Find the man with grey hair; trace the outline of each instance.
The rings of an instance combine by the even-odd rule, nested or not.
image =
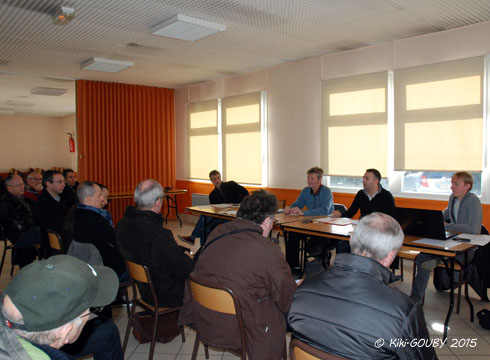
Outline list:
[[[403,233],[398,223],[388,215],[376,212],[362,218],[350,239],[351,253],[342,253],[337,255],[332,268],[323,272],[317,276],[305,280],[297,290],[289,314],[289,325],[295,337],[321,350],[339,356],[351,359],[387,359],[400,358],[435,359],[436,355],[430,341],[421,306],[413,302],[408,296],[388,285],[393,276],[389,268],[403,242]]]
[[[91,266],[73,257],[65,255],[58,255],[45,260],[34,262],[19,271],[3,292],[0,302],[0,359],[74,359],[69,354],[76,358],[91,354],[95,360],[123,360],[118,329],[111,319],[98,317],[93,319],[91,308],[105,306],[113,300],[118,290],[117,275],[109,268],[101,266]]]
[[[119,277],[121,282],[128,281],[126,269],[123,258],[116,247],[115,231],[110,219],[106,217],[107,212],[101,208],[104,200],[100,186],[96,183],[91,181],[85,181],[80,183],[77,189],[77,195],[79,199],[79,203],[71,209],[65,219],[63,237],[67,250],[71,245],[71,241],[74,240],[79,243],[93,244],[99,253],[104,265],[113,269]],[[83,254],[76,254],[69,251],[69,254],[75,255],[89,262],[88,257]]]
[[[183,300],[185,279],[192,272],[193,264],[190,254],[178,246],[171,232],[163,227],[164,220],[160,212],[163,204],[164,190],[156,180],[148,179],[140,182],[136,187],[134,195],[136,207],[131,206],[127,208],[123,219],[118,223],[116,231],[116,240],[118,248],[125,259],[149,267],[159,302],[160,307],[174,307],[181,306]],[[144,284],[138,284],[142,299],[152,304],[152,298],[149,288]]]

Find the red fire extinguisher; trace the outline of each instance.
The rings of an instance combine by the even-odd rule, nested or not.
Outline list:
[[[65,133],[69,135],[69,151],[73,153],[74,151],[75,153],[75,142],[71,133]]]

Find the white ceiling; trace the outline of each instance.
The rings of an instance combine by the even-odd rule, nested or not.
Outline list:
[[[441,31],[490,20],[490,0],[221,0],[0,0],[0,109],[12,109],[5,103],[10,100],[36,102],[30,109],[13,109],[18,112],[35,112],[47,116],[64,116],[75,108],[73,84],[62,79],[83,79],[176,88],[239,74],[290,61],[377,44],[403,38]],[[195,42],[190,42],[151,35],[151,27],[177,14],[182,14],[226,25],[228,30]],[[92,57],[102,57],[134,62],[133,68],[115,74],[81,70],[79,64]],[[66,26],[57,26],[52,23],[52,16],[61,4],[76,8],[76,18]],[[31,95],[30,89],[36,86],[68,87],[68,93],[59,97]],[[4,73],[26,74],[40,76],[41,85],[34,82],[33,77],[13,77]],[[47,76],[59,79],[48,83]]]

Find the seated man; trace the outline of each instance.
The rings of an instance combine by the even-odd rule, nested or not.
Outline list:
[[[380,212],[392,216],[395,208],[395,202],[391,193],[380,185],[381,175],[379,171],[375,169],[367,169],[363,177],[363,189],[358,192],[348,210],[343,213],[339,211],[335,210],[333,214],[334,217],[343,217],[352,218],[358,211],[360,208],[360,218],[373,212]],[[337,252],[349,252],[350,250],[349,243],[344,241],[337,242]]]
[[[65,216],[69,208],[68,204],[66,202],[60,195],[63,191],[65,185],[65,181],[62,174],[59,171],[49,170],[45,172],[43,179],[43,190],[37,202],[35,203],[33,215],[36,222],[42,229],[50,229],[59,233]]]
[[[35,224],[32,218],[31,208],[32,200],[24,198],[24,181],[18,174],[10,174],[5,180],[6,192],[0,200],[0,224],[3,228],[5,236],[16,246],[25,246],[37,244],[41,244],[42,240],[40,230]],[[30,263],[34,260],[37,254],[36,248],[24,248],[16,249],[16,255],[15,259],[16,263],[21,268]]]
[[[65,186],[61,195],[64,199],[68,206],[68,208],[78,203],[78,199],[76,193],[79,184],[77,180],[76,181],[76,176],[75,172],[71,169],[65,169],[63,172],[63,176],[65,180]]]
[[[281,359],[285,343],[286,325],[284,315],[289,309],[296,286],[279,247],[267,237],[273,226],[273,217],[277,209],[277,201],[275,196],[263,190],[257,190],[243,200],[237,213],[237,218],[220,226],[213,231],[203,248],[193,274],[200,279],[220,283],[230,288],[237,296],[240,302],[245,330],[248,358],[253,359]],[[205,330],[208,336],[224,336],[238,348],[240,347],[240,338],[238,333],[229,333],[223,334],[222,330],[229,331],[236,328],[236,323],[227,324],[227,318],[214,326],[214,319],[210,319],[209,329]],[[191,306],[190,299],[187,295],[180,321],[185,324],[192,324],[194,320],[193,312],[200,309]]]
[[[160,212],[163,202],[164,192],[162,187],[156,180],[148,179],[137,184],[135,191],[135,199],[136,207],[128,206],[123,219],[117,224],[116,233],[117,245],[124,259],[149,267],[152,279],[157,295],[160,307],[177,307],[182,305],[186,277],[192,272],[193,264],[189,251],[183,251],[176,243],[172,233],[163,227],[164,220]],[[152,304],[150,289],[143,284],[139,288],[143,300]]]
[[[447,231],[460,232],[474,234],[480,234],[482,225],[482,207],[480,201],[476,195],[470,192],[473,185],[473,177],[469,172],[462,171],[454,173],[451,180],[451,187],[452,193],[450,196],[447,208],[443,212],[443,217],[445,221],[445,227]],[[436,256],[421,253],[415,258],[416,268],[416,274],[412,285],[412,289],[410,297],[415,301],[421,303],[424,297],[431,271],[437,266],[438,260]],[[462,255],[458,255],[456,259],[463,260]]]
[[[123,258],[116,247],[115,231],[112,225],[106,217],[107,211],[102,209],[103,199],[101,188],[95,182],[89,181],[85,181],[80,183],[77,189],[77,195],[80,202],[73,210],[69,210],[74,214],[69,214],[66,219],[70,226],[64,226],[73,230],[72,239],[80,243],[89,243],[94,245],[99,252],[103,262],[103,265],[112,268],[117,274],[121,281],[128,281],[127,274]],[[83,255],[81,259],[86,259]],[[67,240],[65,235],[64,240]],[[74,256],[74,253],[69,253]]]
[[[313,167],[307,171],[307,180],[308,186],[303,189],[297,199],[290,207],[285,206],[285,214],[296,215],[330,215],[333,211],[333,198],[330,189],[322,184],[323,170],[318,167]],[[290,232],[286,243],[286,259],[292,270],[297,274],[299,270],[299,244],[304,235],[292,232]],[[311,237],[310,241],[315,241],[316,237]],[[320,239],[319,242],[324,243],[325,239]],[[301,210],[306,206],[307,210]]]
[[[342,213],[336,210],[334,211],[333,216],[336,217],[345,217],[352,218],[360,209],[361,218],[373,212],[381,212],[391,216],[393,214],[395,207],[395,202],[391,193],[380,185],[381,175],[379,171],[375,169],[367,169],[363,177],[363,189],[358,192],[355,197],[352,204],[346,212]]]
[[[35,202],[36,201],[37,201],[43,189],[42,180],[42,174],[36,170],[32,170],[32,171],[28,173],[26,180],[27,182],[27,186],[25,190],[24,195],[25,198],[29,198]]]
[[[409,341],[413,339],[430,341],[429,336],[421,306],[411,301],[409,297],[394,288],[388,286],[392,274],[388,268],[402,245],[404,235],[398,223],[388,215],[380,213],[373,213],[362,218],[350,238],[352,253],[337,254],[332,268],[313,278],[307,279],[298,287],[289,314],[289,325],[292,330],[293,336],[315,347],[332,354],[350,359],[435,359],[436,355],[433,347],[419,346],[390,346],[392,340]]]
[[[209,174],[210,179],[215,187],[213,191],[209,195],[210,204],[216,204],[229,203],[238,204],[248,195],[248,191],[245,188],[233,181],[222,182],[221,175],[217,170],[213,170]],[[202,246],[207,235],[219,224],[226,222],[222,220],[215,218],[203,216],[201,215],[191,235],[192,236],[178,236],[180,240],[193,244],[194,244],[196,238],[200,238]]]
[[[123,360],[118,329],[111,319],[96,318],[89,321],[91,314],[90,308],[105,306],[113,300],[118,290],[117,276],[110,268],[91,266],[71,256],[59,255],[45,260],[35,262],[23,268],[7,286],[0,301],[1,322],[0,327],[0,358],[25,359],[72,359],[71,355],[76,358],[93,353],[94,360]]]

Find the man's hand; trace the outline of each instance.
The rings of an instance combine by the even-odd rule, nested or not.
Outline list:
[[[331,215],[332,217],[339,218],[341,217],[341,213],[337,210],[334,210],[332,214]]]
[[[289,209],[289,214],[294,216],[298,216],[303,215],[303,213],[298,207],[294,207]]]

